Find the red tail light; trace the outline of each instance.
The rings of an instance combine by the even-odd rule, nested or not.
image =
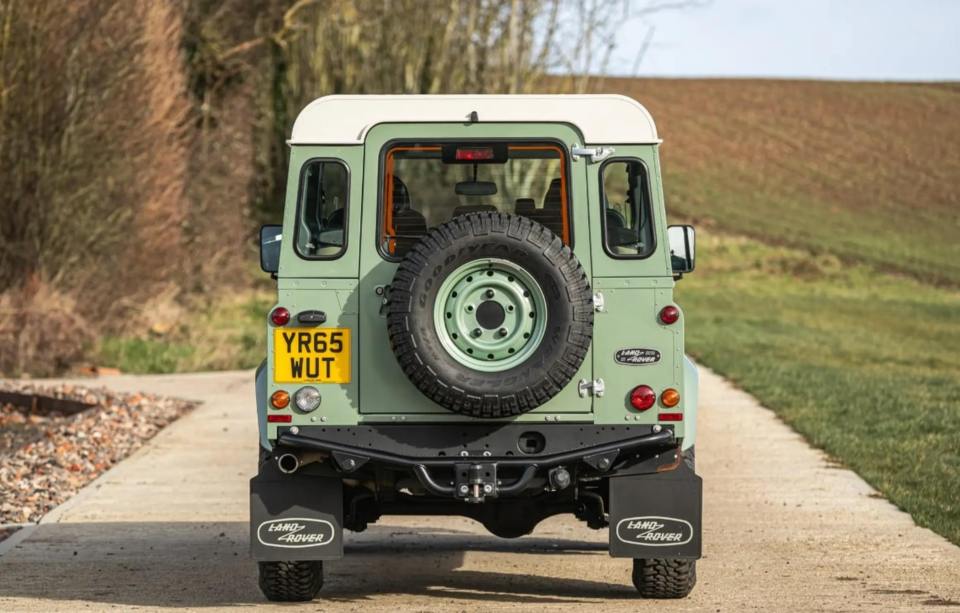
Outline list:
[[[660,321],[665,324],[670,325],[676,323],[680,316],[680,310],[675,306],[669,305],[660,310],[659,317]]]
[[[273,324],[277,326],[285,326],[290,320],[290,313],[285,307],[277,307],[272,312],[270,318]]]
[[[630,403],[633,408],[639,411],[644,411],[650,408],[655,404],[657,397],[653,389],[646,385],[641,385],[636,387],[631,391],[630,398]]]

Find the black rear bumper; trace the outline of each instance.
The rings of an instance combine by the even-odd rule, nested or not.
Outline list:
[[[314,427],[286,428],[280,431],[275,454],[314,452],[329,454],[331,467],[344,476],[373,468],[387,467],[411,471],[425,490],[435,496],[480,502],[487,498],[519,495],[534,486],[542,490],[544,482],[558,486],[571,475],[611,476],[642,464],[641,472],[655,472],[671,468],[677,463],[679,453],[663,453],[677,448],[678,443],[671,429],[657,426],[598,426],[586,424],[514,424],[498,425],[405,424],[394,426]]]

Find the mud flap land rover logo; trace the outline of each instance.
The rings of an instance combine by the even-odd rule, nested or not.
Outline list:
[[[257,537],[260,543],[270,547],[293,548],[300,548],[324,546],[332,542],[334,538],[335,532],[333,524],[325,520],[305,518],[287,518],[265,521],[260,524],[257,531]]]
[[[627,348],[616,351],[614,360],[618,363],[628,365],[640,365],[656,363],[660,361],[661,355],[659,351],[653,349],[639,348]]]
[[[693,529],[691,524],[684,520],[675,518],[655,516],[644,516],[621,519],[617,524],[616,533],[619,540],[632,545],[653,546],[678,546],[690,542],[693,536]]]

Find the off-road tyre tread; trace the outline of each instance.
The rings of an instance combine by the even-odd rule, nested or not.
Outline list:
[[[696,583],[696,560],[676,559],[634,559],[632,579],[635,586],[642,598],[657,599],[672,599],[683,598],[689,595]]]
[[[290,602],[302,602],[312,600],[320,590],[323,584],[322,561],[270,561],[268,562],[259,562],[259,587],[266,598],[271,601]]]
[[[593,301],[588,276],[572,251],[561,239],[543,225],[524,217],[504,213],[480,212],[459,216],[433,229],[411,249],[400,263],[390,288],[387,324],[392,348],[404,373],[424,395],[449,410],[472,417],[497,418],[519,415],[540,406],[558,393],[574,377],[588,353],[593,333]],[[438,251],[454,249],[461,240],[494,235],[509,241],[524,242],[544,256],[561,274],[572,313],[572,319],[562,354],[530,384],[518,389],[499,391],[496,385],[480,389],[468,389],[439,373],[412,333],[411,316],[414,303],[414,286]],[[433,305],[429,305],[431,316]]]

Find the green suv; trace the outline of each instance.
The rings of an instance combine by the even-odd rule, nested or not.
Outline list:
[[[698,371],[684,353],[683,314],[673,301],[674,282],[694,268],[694,232],[690,226],[667,226],[655,126],[645,108],[627,97],[602,95],[543,96],[335,96],[320,98],[303,109],[293,128],[283,225],[261,228],[261,266],[277,280],[278,302],[267,316],[267,358],[255,374],[260,442],[259,472],[251,481],[251,548],[260,568],[260,588],[270,600],[310,600],[321,589],[323,561],[343,557],[343,530],[361,531],[384,515],[460,515],[475,519],[500,538],[528,535],[545,517],[569,513],[595,529],[608,528],[610,555],[633,559],[635,587],[644,598],[686,597],[695,583],[695,562],[701,551],[701,479],[693,472]]]

